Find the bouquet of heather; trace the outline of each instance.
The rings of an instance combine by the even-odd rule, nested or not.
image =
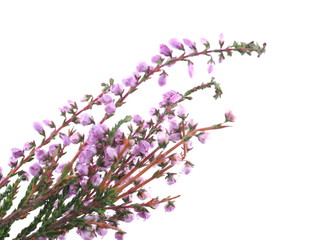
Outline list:
[[[152,57],[150,65],[144,62],[139,63],[133,75],[117,83],[112,79],[102,85],[102,92],[97,96],[85,95],[80,104],[70,100],[67,106],[60,109],[63,120],[59,125],[52,121],[34,122],[33,127],[40,136],[40,142],[32,141],[26,143],[23,148],[13,148],[9,163],[9,169],[6,174],[0,167],[0,239],[65,239],[67,232],[74,228],[83,239],[93,239],[98,236],[104,236],[112,230],[116,239],[121,240],[126,233],[120,226],[121,221],[130,222],[136,217],[145,219],[149,218],[151,209],[155,209],[160,205],[164,206],[165,211],[170,212],[175,208],[174,200],[180,196],[151,197],[145,186],[156,179],[163,179],[170,185],[176,182],[177,171],[188,175],[194,165],[185,158],[191,149],[191,141],[196,137],[202,144],[206,141],[209,131],[228,127],[226,123],[235,121],[235,117],[231,111],[226,111],[224,122],[200,127],[190,118],[181,103],[186,100],[192,100],[192,94],[198,91],[214,87],[214,99],[220,98],[222,93],[220,86],[213,77],[208,82],[197,85],[184,93],[172,90],[163,94],[163,98],[159,105],[150,110],[151,115],[150,119],[143,119],[139,114],[116,119],[116,112],[138,88],[142,84],[156,76],[160,86],[164,86],[168,77],[165,69],[179,62],[186,62],[189,75],[193,76],[193,65],[192,59],[201,56],[208,58],[208,73],[212,72],[215,61],[222,62],[226,56],[231,56],[236,52],[251,55],[254,51],[259,56],[265,52],[266,44],[236,42],[226,47],[221,34],[218,47],[213,50],[206,39],[201,39],[201,49],[196,47],[196,43],[186,39],[182,41],[171,39],[169,45],[161,44],[159,55]],[[98,119],[90,115],[92,108],[103,108],[103,115]],[[11,226],[21,219],[29,220],[28,225],[20,229],[15,225],[13,232]],[[19,200],[17,197],[19,189],[26,189]],[[111,117],[115,124],[109,124]]]

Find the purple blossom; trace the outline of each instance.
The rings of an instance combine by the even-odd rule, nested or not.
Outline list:
[[[43,127],[40,122],[34,122],[33,125],[33,127],[38,133],[43,134],[44,134],[44,130]]]
[[[196,51],[196,46],[195,42],[193,42],[188,39],[183,39],[183,42],[191,49]]]
[[[58,238],[58,240],[66,240],[66,236],[64,235],[60,235]]]
[[[68,163],[63,163],[59,164],[57,168],[55,170],[56,172],[61,173],[62,173],[62,172],[64,168],[64,167],[68,165]]]
[[[174,103],[178,101],[182,98],[181,94],[180,94],[173,90],[172,90],[164,94],[163,95],[163,101],[160,103],[161,105],[162,106],[166,104],[169,104]]]
[[[174,176],[176,174],[172,173],[167,173],[167,175],[165,179],[167,180],[167,184],[170,185],[177,183],[176,182],[176,180]]]
[[[71,134],[70,141],[71,143],[75,144],[79,143],[79,142],[81,138],[80,133],[76,132],[72,135]]]
[[[168,76],[164,75],[160,75],[158,79],[158,83],[161,88],[163,86],[166,85],[166,77]]]
[[[44,151],[46,150],[40,149],[36,149],[35,151],[35,155],[38,160],[39,160],[41,164],[44,164],[44,161],[47,160],[47,159],[49,156],[48,152]]]
[[[209,43],[207,39],[203,38],[200,39],[201,43],[203,43],[204,45],[208,45]]]
[[[53,156],[57,150],[59,147],[60,149],[60,145],[58,144],[52,144],[49,146],[48,153],[49,155]]]
[[[234,122],[236,119],[235,115],[231,112],[233,111],[227,111],[225,114],[225,118],[226,120],[224,121],[229,122]]]
[[[174,203],[169,201],[165,206],[166,207],[164,207],[166,212],[171,212],[175,209],[175,205],[173,204]]]
[[[60,138],[62,139],[63,143],[65,146],[69,146],[70,144],[70,139],[67,135],[60,133]]]
[[[176,108],[176,113],[178,117],[183,118],[183,119],[186,118],[187,114],[186,116],[186,111],[184,107],[182,105],[178,105],[177,110]]]
[[[72,196],[77,194],[78,192],[78,188],[77,184],[71,184],[70,186],[69,184],[69,188],[68,192],[67,197],[68,198]],[[72,208],[74,207],[73,205]],[[71,208],[70,211],[72,210]]]
[[[29,173],[33,176],[37,176],[39,175],[41,170],[41,166],[37,163],[34,163],[34,164],[30,166],[29,171]]]
[[[111,103],[106,104],[105,109],[106,114],[109,115],[113,115],[111,114],[115,113],[116,109],[116,107],[114,103],[113,102],[109,102]]]
[[[26,142],[24,145],[24,149],[23,147],[24,151],[29,151],[32,147],[32,143],[30,142]]]
[[[149,218],[150,217],[150,213],[146,210],[147,211],[142,211],[137,214],[139,217],[145,220]]]
[[[139,123],[143,122],[143,120],[141,116],[139,115],[134,115],[132,119],[132,121],[136,124],[141,124]]]
[[[89,132],[89,136],[87,142],[90,144],[94,144],[98,143],[98,141],[102,139],[106,139],[107,137],[106,132],[108,131],[108,127],[106,125],[102,124],[97,124],[92,126]]]
[[[191,77],[192,79],[194,70],[194,66],[193,62],[189,61],[188,62],[188,72],[190,77]]]
[[[188,175],[191,171],[193,166],[194,165],[189,162],[186,162],[184,165],[183,170],[182,168],[182,173],[185,173],[183,174]]]
[[[113,161],[117,158],[118,154],[115,148],[111,147],[112,146],[107,146],[105,149],[105,156],[108,160],[112,160]]]
[[[137,195],[140,200],[144,200],[150,197],[150,194],[144,189],[140,189],[137,194]]]
[[[222,47],[224,43],[224,37],[223,33],[220,33],[219,38],[219,43],[220,47]]]
[[[137,79],[134,77],[132,76],[128,78],[122,80],[123,84],[128,87],[136,87],[138,83]]]
[[[167,45],[163,44],[161,44],[160,47],[160,54],[163,54],[165,56],[172,57],[172,52]]]
[[[109,95],[107,94],[103,94],[101,98],[99,100],[101,103],[106,104],[113,102],[113,98]]]
[[[180,126],[177,120],[175,119],[171,120],[169,122],[169,129],[168,127],[169,133],[172,133],[178,131],[180,128]]]
[[[83,240],[91,240],[95,238],[95,235],[93,231],[90,231],[78,229],[77,232],[81,237]]]
[[[178,39],[174,38],[173,38],[169,40],[169,44],[173,47],[180,50],[184,50],[184,46],[183,45]]]
[[[210,63],[208,65],[208,71],[209,75],[213,70],[214,66],[214,64],[211,60]]]
[[[18,159],[17,159],[12,156],[9,158],[9,164],[8,162],[9,167],[15,167],[17,165]]]
[[[50,126],[54,126],[54,125],[53,121],[49,120],[43,120],[42,122],[47,126],[52,127]]]
[[[181,133],[179,132],[175,133],[171,133],[170,135],[170,139],[171,141],[176,142],[180,140],[181,138]]]
[[[94,123],[93,117],[90,115],[86,113],[82,113],[79,117],[78,121],[81,125],[85,126],[90,124],[93,123]]]
[[[203,145],[205,143],[209,136],[209,133],[207,132],[203,132],[198,135],[198,139]]]
[[[128,223],[133,221],[134,219],[134,214],[130,213],[125,215],[124,216],[124,220],[123,218],[124,222]]]
[[[82,150],[78,158],[79,159],[79,163],[83,164],[84,163],[89,163],[92,158],[97,152],[96,147],[93,145],[86,145]]]
[[[147,72],[149,68],[149,67],[146,62],[140,62],[136,68],[137,72]]]
[[[101,177],[99,173],[98,173],[94,174],[94,175],[90,177],[90,182],[91,182],[93,186],[98,186],[101,182]]]
[[[115,239],[118,240],[123,240],[123,237],[124,233],[122,232],[116,232],[115,235]]]
[[[21,150],[17,148],[13,148],[11,149],[12,155],[14,158],[18,158],[24,155],[24,152]]]
[[[159,145],[164,147],[168,144],[169,140],[169,136],[166,132],[160,131],[162,132],[158,132],[157,137],[157,141]]]
[[[178,163],[182,161],[182,158],[180,154],[174,153],[176,154],[174,154],[168,158],[170,159],[172,165],[176,165]]]
[[[155,107],[151,107],[149,111],[150,115],[152,116],[156,115],[157,109]]]
[[[164,59],[159,55],[154,55],[156,56],[153,56],[151,60],[153,62],[151,63],[157,64],[161,64],[162,63]]]
[[[142,154],[143,155],[147,153],[151,147],[149,143],[145,140],[141,140],[140,142],[133,147],[132,152],[134,155],[138,155]]]
[[[116,95],[120,95],[122,94],[124,90],[124,86],[122,84],[118,83],[114,85],[111,87],[111,92]]]
[[[108,230],[107,228],[97,227],[96,232],[99,236],[103,237],[107,234]]]
[[[86,176],[87,176],[89,172],[89,168],[88,165],[84,164],[78,164],[76,167],[76,169],[79,175]]]

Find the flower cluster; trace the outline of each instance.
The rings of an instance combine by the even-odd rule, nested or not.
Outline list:
[[[115,239],[122,240],[126,232],[119,227],[121,222],[132,222],[135,218],[148,219],[151,215],[150,210],[162,206],[167,213],[175,209],[175,199],[180,196],[166,197],[153,196],[146,188],[147,184],[156,179],[163,178],[168,185],[176,184],[178,174],[190,174],[194,165],[187,157],[188,152],[193,149],[192,142],[195,138],[202,143],[206,142],[210,131],[227,127],[226,122],[235,122],[235,117],[231,111],[227,111],[223,122],[200,128],[189,115],[183,105],[183,101],[192,99],[191,95],[197,91],[213,87],[215,88],[215,100],[223,94],[219,85],[212,76],[210,81],[196,86],[183,94],[173,90],[164,93],[159,105],[150,110],[151,117],[144,119],[139,115],[128,116],[117,120],[115,126],[109,125],[108,120],[116,115],[117,109],[123,106],[128,97],[137,90],[140,85],[156,76],[160,87],[165,85],[169,75],[164,69],[179,62],[187,62],[188,75],[193,78],[194,64],[191,59],[198,56],[208,56],[208,73],[212,73],[215,63],[213,54],[217,54],[219,62],[236,52],[249,55],[256,51],[259,57],[265,50],[265,43],[262,47],[252,42],[248,44],[235,42],[230,46],[223,48],[224,40],[221,34],[218,49],[210,49],[210,43],[205,39],[200,39],[204,49],[200,50],[196,43],[188,39],[179,40],[174,38],[169,41],[169,45],[161,44],[159,54],[151,58],[151,64],[140,62],[132,75],[117,83],[112,79],[103,84],[102,92],[98,96],[86,95],[81,101],[84,106],[79,108],[78,103],[71,101],[59,110],[64,121],[59,125],[50,120],[34,123],[33,127],[42,139],[39,143],[30,140],[21,148],[13,148],[9,163],[10,171],[5,175],[0,167],[0,238],[23,239],[65,239],[65,234],[70,230],[76,228],[79,235],[86,240],[93,239],[98,236],[104,236],[113,230]],[[28,226],[15,232],[17,236],[10,237],[10,230],[13,223],[28,216],[33,210],[40,210]],[[18,208],[9,212],[19,188],[22,183],[27,183],[27,189],[24,196],[17,203]],[[104,115],[100,120],[93,116],[91,109],[102,106]],[[71,157],[67,153],[73,146],[78,147]]]

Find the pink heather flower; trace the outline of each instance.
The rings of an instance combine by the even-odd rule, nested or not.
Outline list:
[[[176,154],[174,154],[168,158],[170,159],[172,165],[176,165],[178,163],[182,161],[182,158],[180,154],[174,153]]]
[[[78,164],[76,167],[76,169],[79,175],[86,176],[87,176],[89,172],[89,168],[88,165],[82,164]]]
[[[181,105],[178,105],[177,110],[176,108],[176,113],[178,117],[182,118],[186,118],[187,115],[186,114],[185,108]]]
[[[140,115],[134,115],[132,119],[132,120],[135,124],[139,124],[143,121]]]
[[[166,85],[166,79],[167,75],[165,74],[161,74],[158,79],[158,83],[161,88],[163,86]]]
[[[78,229],[77,232],[79,234],[83,240],[91,240],[95,238],[95,236],[94,232],[90,231],[82,230]]]
[[[59,144],[51,144],[49,147],[48,151],[49,155],[53,156],[54,155],[56,151],[60,146]]]
[[[90,182],[91,182],[93,186],[98,186],[101,182],[101,177],[99,173],[98,173],[94,174],[94,175],[90,177]]]
[[[24,150],[25,151],[29,151],[32,147],[32,143],[30,142],[26,142],[24,145],[23,151]]]
[[[118,156],[117,150],[114,148],[110,146],[107,146],[105,149],[105,158],[106,156],[109,160],[113,160],[114,161]]]
[[[178,39],[174,38],[173,38],[169,40],[169,44],[173,47],[180,50],[184,50],[184,46],[183,45]]]
[[[111,92],[116,95],[120,95],[122,94],[124,90],[124,86],[122,84],[118,83],[114,85],[111,87]]]
[[[96,232],[99,236],[104,237],[107,233],[108,232],[107,228],[97,227]]]
[[[180,94],[173,90],[172,90],[164,94],[163,95],[163,102],[161,102],[161,105],[169,104],[174,103],[178,101],[182,98],[181,94]]]
[[[92,158],[97,152],[96,147],[93,145],[86,145],[82,150],[78,158],[79,159],[79,163],[83,164],[84,163],[89,163]]]
[[[123,84],[128,87],[136,87],[138,83],[137,79],[134,77],[132,76],[128,78],[122,80]]]
[[[150,115],[152,116],[156,115],[157,109],[155,107],[151,107],[149,111]]]
[[[174,176],[176,174],[174,173],[167,173],[167,176],[164,178],[167,180],[167,184],[170,185],[174,184],[175,182],[176,184],[176,180]]]
[[[106,103],[105,110],[106,114],[109,115],[113,115],[111,114],[115,113],[116,109],[116,107],[114,103],[112,102],[107,104]]]
[[[146,210],[145,211],[139,212],[137,215],[141,218],[145,220],[149,218],[150,217],[150,213]]]
[[[212,63],[211,61],[208,65],[208,69],[207,69],[209,74],[213,71],[214,65],[213,61]]]
[[[203,144],[204,144],[209,136],[209,133],[207,132],[203,132],[198,135],[198,140]]]
[[[74,144],[80,143],[79,142],[81,138],[80,133],[76,132],[70,137],[70,142]]]
[[[40,122],[34,122],[33,125],[33,127],[38,133],[43,134],[44,134],[44,130]]]
[[[181,138],[181,133],[179,132],[175,133],[171,133],[170,135],[170,139],[171,141],[176,142],[180,140]]]
[[[205,45],[209,44],[208,40],[204,38],[202,38],[200,39],[201,43],[203,43]]]
[[[115,239],[118,240],[123,240],[123,236],[125,234],[121,232],[116,232],[115,235]]]
[[[81,125],[85,126],[90,124],[93,123],[94,123],[93,117],[90,115],[86,113],[82,113],[79,117],[78,121]]]
[[[142,154],[143,155],[147,153],[151,147],[150,143],[145,140],[141,140],[140,142],[133,147],[132,152],[134,155],[138,155]]]
[[[193,166],[194,165],[189,162],[186,162],[184,165],[183,170],[182,168],[182,173],[185,173],[183,174],[188,175],[191,171]]]
[[[150,197],[150,194],[144,189],[139,189],[138,193],[137,194],[137,195],[140,200],[144,200]]]
[[[136,68],[137,72],[147,72],[149,68],[149,67],[146,62],[140,62]]]
[[[11,149],[12,155],[14,158],[18,158],[22,156],[23,156],[24,152],[21,150],[17,148],[13,148]]]
[[[175,206],[173,202],[169,201],[165,206],[166,207],[164,207],[166,212],[172,212],[175,208]]]
[[[15,158],[11,156],[9,159],[9,164],[8,162],[9,167],[15,167],[17,165],[18,159]]]
[[[227,111],[225,114],[225,118],[226,120],[224,121],[229,122],[234,122],[236,119],[235,115],[230,111]]]
[[[124,219],[123,220],[127,223],[132,222],[134,219],[134,214],[130,213],[125,215],[124,214]]]
[[[175,119],[171,120],[169,122],[169,132],[171,133],[175,132],[180,129],[180,126],[177,120]]]
[[[59,134],[61,139],[62,139],[63,143],[65,146],[69,146],[70,144],[70,138],[66,135],[61,133]]]
[[[157,64],[161,64],[162,63],[164,59],[159,55],[155,55],[157,56],[153,56],[151,60],[153,62],[151,63]]]
[[[164,54],[162,55],[172,57],[172,52],[168,47],[167,45],[163,44],[161,44],[160,47],[160,54]]]
[[[44,120],[42,121],[45,125],[51,127],[49,126],[54,126],[54,125],[53,121],[49,120]]]
[[[195,50],[196,50],[196,46],[195,42],[193,42],[188,39],[183,39],[183,41],[190,49]]]
[[[190,77],[192,78],[193,76],[194,68],[194,64],[190,61],[188,61],[188,72]]]
[[[58,238],[58,240],[66,240],[66,236],[64,235],[60,235]]]
[[[49,157],[48,152],[44,151],[46,150],[41,149],[37,149],[35,150],[35,154],[36,158],[41,162],[39,163],[44,163],[45,160]]]
[[[113,98],[109,95],[107,94],[103,94],[101,98],[99,100],[101,103],[106,104],[113,102]]]
[[[55,170],[56,172],[61,173],[62,173],[63,169],[64,171],[64,167],[65,167],[69,164],[67,163],[63,163],[59,164]]]
[[[220,47],[222,47],[224,43],[224,35],[221,33],[220,32],[219,39],[219,43]]]
[[[108,129],[108,127],[106,125],[102,124],[97,124],[92,126],[89,132],[89,136],[87,141],[88,143],[93,145],[98,143],[99,141],[99,140],[107,138],[106,137],[106,133]]]
[[[166,132],[160,131],[162,132],[158,132],[157,137],[157,141],[159,145],[164,147],[168,144],[169,140],[169,136]]]
[[[33,176],[38,176],[40,174],[41,168],[39,164],[38,163],[34,163],[34,164],[30,166],[29,171],[29,173]]]

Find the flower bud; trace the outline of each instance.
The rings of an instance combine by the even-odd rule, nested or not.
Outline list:
[[[157,140],[160,148],[165,148],[167,145],[169,141],[169,136],[166,132],[160,131],[162,132],[158,132],[157,136]]]
[[[234,122],[236,118],[235,116],[231,111],[227,111],[225,114],[225,122]]]
[[[177,39],[175,38],[173,38],[169,40],[169,44],[173,47],[177,49],[182,50],[184,51],[184,47],[182,43]]]
[[[160,47],[160,54],[164,54],[162,55],[172,57],[172,52],[168,47],[167,45],[163,44],[161,44]]]

